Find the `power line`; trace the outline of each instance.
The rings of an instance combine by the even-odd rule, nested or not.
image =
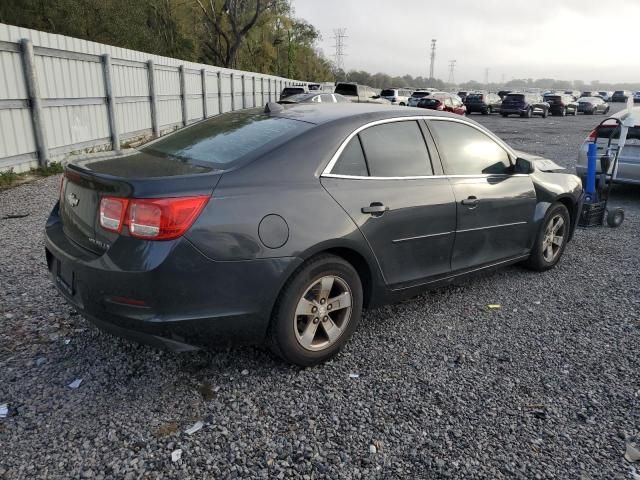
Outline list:
[[[334,35],[334,49],[335,47],[334,59],[335,65],[337,70],[344,70],[344,56],[346,55],[344,52],[345,46],[344,40],[349,37],[346,34],[346,28],[333,29]]]
[[[432,80],[434,79],[434,69],[436,53],[436,44],[437,40],[432,38],[431,43],[430,65],[429,75],[429,79]]]
[[[449,65],[449,71],[448,84],[453,85],[455,82],[454,72],[456,67],[456,60],[454,59],[455,60],[450,60]]]

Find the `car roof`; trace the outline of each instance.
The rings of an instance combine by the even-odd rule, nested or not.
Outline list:
[[[453,118],[459,118],[460,116],[451,113],[402,107],[395,107],[388,105],[376,104],[342,103],[336,103],[334,104],[303,104],[283,105],[283,110],[270,114],[279,117],[298,120],[318,125],[348,118],[354,119],[361,117],[367,121],[374,121],[400,117],[431,116],[439,116]]]

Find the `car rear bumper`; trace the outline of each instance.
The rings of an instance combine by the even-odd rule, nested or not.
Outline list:
[[[522,107],[524,108],[520,108],[514,107],[506,108],[502,107],[500,111],[501,113],[506,114],[520,114],[524,113],[529,109]]]
[[[105,254],[98,256],[81,248],[67,238],[58,219],[52,214],[45,230],[45,243],[47,263],[52,280],[65,299],[86,318],[100,328],[122,337],[179,351],[215,345],[260,343],[264,340],[273,306],[281,287],[290,273],[301,261],[293,257],[240,261],[214,261],[206,257],[190,242],[184,238],[168,242],[145,242],[134,248],[129,244],[117,245],[117,240]]]
[[[467,111],[467,113],[478,112],[482,112],[487,111],[489,107],[485,104],[465,104]]]

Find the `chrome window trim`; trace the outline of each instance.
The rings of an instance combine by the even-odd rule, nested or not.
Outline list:
[[[331,158],[329,162],[320,175],[321,177],[340,178],[359,179],[382,180],[414,179],[433,178],[445,178],[468,177],[473,178],[495,176],[528,176],[528,174],[516,174],[512,175],[502,174],[454,175],[439,175],[417,176],[395,177],[372,177],[354,176],[338,174],[331,174],[332,170],[346,146],[358,133],[368,128],[379,125],[404,121],[411,121],[430,120],[447,121],[461,123],[473,128],[486,135],[493,140],[505,150],[512,160],[518,157],[513,150],[499,138],[489,131],[477,125],[470,123],[464,119],[434,116],[421,115],[417,116],[394,117],[370,122],[357,128],[344,140]]]
[[[347,175],[341,174],[324,173],[320,177],[327,178],[334,178],[360,180],[408,180],[431,179],[462,178],[485,178],[526,177],[530,174],[488,174],[466,175],[440,175],[418,176],[390,177],[364,176]]]

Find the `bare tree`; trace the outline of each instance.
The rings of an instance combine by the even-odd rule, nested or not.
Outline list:
[[[196,0],[203,13],[204,25],[209,37],[204,41],[207,57],[225,67],[230,68],[234,66],[238,52],[244,38],[265,11],[273,6],[276,0],[225,0],[220,7],[216,7],[216,0]]]

